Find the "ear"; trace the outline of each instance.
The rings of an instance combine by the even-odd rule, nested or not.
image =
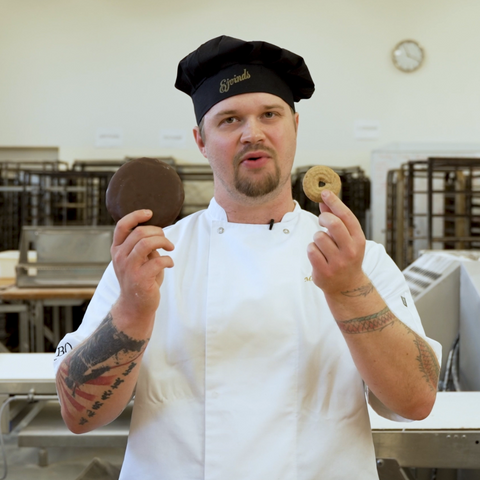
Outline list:
[[[203,140],[198,126],[193,127],[193,133],[195,141],[200,151],[205,158],[207,158],[206,152],[206,148],[204,140]]]
[[[299,120],[299,114],[297,111],[294,115],[295,129],[296,132],[298,130]]]

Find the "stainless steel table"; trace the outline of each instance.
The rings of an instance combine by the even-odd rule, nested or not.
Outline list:
[[[33,351],[40,352],[45,352],[45,338],[47,338],[56,346],[60,340],[59,307],[66,307],[65,326],[65,332],[71,332],[73,328],[71,308],[91,299],[95,291],[94,287],[62,287],[20,288],[13,285],[9,285],[0,289],[0,311],[4,308],[11,309],[3,311],[15,311],[22,312],[21,316],[19,333],[20,351],[25,352]],[[43,309],[48,306],[53,307],[53,330],[45,327]]]
[[[54,353],[0,353],[0,395],[23,395],[27,394],[33,389],[35,394],[48,395],[56,395],[55,382],[53,371],[53,363]]]
[[[379,416],[370,409],[371,424],[377,459],[386,459],[382,465],[382,460],[376,460],[380,467],[387,467],[388,459],[393,459],[397,462],[399,467],[464,469],[480,469],[480,392],[439,392],[432,412],[426,420],[402,423],[387,420]]]
[[[53,362],[54,354],[48,353],[0,353],[0,405],[15,396],[34,396],[38,400],[45,396],[51,397],[56,395],[55,383],[53,373]],[[4,412],[1,422],[1,428],[2,432],[9,432],[18,424],[25,413],[25,407],[28,401],[23,398],[14,404],[10,403]]]
[[[42,408],[40,413],[24,428],[18,433],[18,445],[23,446],[43,448],[54,447],[94,447],[99,448],[103,447],[120,448],[126,448],[131,415],[132,405],[128,405],[126,409],[114,421],[107,425],[90,432],[85,433],[80,435],[71,433],[64,423],[60,413],[60,406],[58,402],[50,401]]]
[[[393,461],[397,467],[429,468],[480,469],[480,392],[439,392],[432,412],[426,420],[401,423],[387,420],[379,416],[369,407],[373,438],[379,469],[389,467]],[[45,454],[46,447],[73,446],[113,446],[124,447],[127,441],[131,411],[131,404],[120,417],[109,425],[90,433],[75,435],[68,430],[60,416],[59,405],[55,402],[45,402],[44,408],[19,432],[19,446],[38,446]],[[32,353],[30,354],[0,354],[0,398],[18,394],[27,394],[33,389],[36,394],[55,395],[55,386],[53,372],[53,353]],[[399,479],[408,479],[408,475],[402,473]]]
[[[29,402],[23,398],[14,404],[10,403],[4,414],[2,426],[2,431],[7,433],[17,428],[18,434],[18,446],[39,447],[39,465],[44,466],[48,464],[48,447],[112,447],[125,448],[128,436],[132,405],[128,405],[122,414],[113,422],[94,431],[79,435],[71,433],[64,423],[60,413],[60,406],[57,400],[53,367],[54,353],[2,353],[0,357],[0,404],[16,396],[30,396],[35,402]]]

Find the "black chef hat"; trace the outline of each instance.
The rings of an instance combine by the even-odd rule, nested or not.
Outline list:
[[[245,93],[260,92],[270,93],[280,97],[294,109],[294,102],[311,97],[314,91],[314,84],[303,58],[289,51],[266,42],[256,41],[248,42],[227,36],[220,36],[205,43],[184,58],[179,63],[175,87],[191,96],[193,101],[197,123],[199,123],[207,111],[215,104],[229,97]]]

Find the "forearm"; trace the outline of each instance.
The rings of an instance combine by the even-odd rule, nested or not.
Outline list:
[[[61,401],[62,417],[69,428],[75,433],[84,433],[109,423],[121,413],[132,397],[137,380],[141,361],[151,332],[151,328],[139,328],[138,325],[131,328],[123,324],[121,308],[113,308],[95,332],[83,343],[74,349],[62,363],[59,368],[56,379],[57,389]]]
[[[438,359],[428,343],[393,314],[367,278],[365,284],[354,290],[341,292],[341,294],[334,296],[327,295],[327,300],[334,317],[345,338],[355,363],[363,379],[373,393],[390,409],[402,416],[413,419],[420,419],[428,415],[435,401],[439,371]]]

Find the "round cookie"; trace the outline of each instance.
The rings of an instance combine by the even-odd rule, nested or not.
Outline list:
[[[184,199],[184,191],[182,182],[175,169],[163,161],[152,158],[140,158],[129,161],[120,167],[111,178],[106,193],[106,207],[112,217],[116,222],[127,214],[139,209],[149,209],[153,211],[152,219],[140,225],[155,225],[163,228],[173,223],[180,213]]]
[[[317,203],[323,203],[321,192],[326,189],[329,190],[338,195],[341,189],[341,180],[338,174],[330,168],[325,166],[314,166],[307,171],[303,179],[303,189],[306,196],[311,200]]]

